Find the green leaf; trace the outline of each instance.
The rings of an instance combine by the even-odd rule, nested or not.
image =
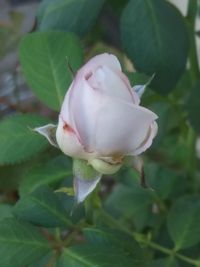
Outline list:
[[[127,251],[126,249],[122,249],[120,245],[114,244],[109,244],[104,243],[100,244],[93,243],[91,244],[86,244],[78,246],[74,246],[64,249],[62,256],[60,258],[56,267],[74,266],[75,267],[108,267],[113,266],[117,267],[126,266],[133,266],[142,267],[144,266],[141,258],[137,257],[139,256],[133,252]],[[118,243],[120,244],[121,240],[119,238]]]
[[[46,187],[39,188],[31,194],[25,196],[20,199],[14,207],[13,212],[16,216],[23,220],[27,221],[34,224],[46,227],[71,226],[71,222],[67,215],[67,213],[62,204],[57,196],[52,190]]]
[[[25,77],[28,84],[40,100],[55,110],[60,110],[60,108],[67,90],[72,80],[72,75],[68,66],[69,63],[74,72],[79,68],[82,62],[82,49],[78,38],[71,33],[57,32],[46,32],[40,33],[36,33],[28,34],[22,41],[20,47],[20,60]]]
[[[130,72],[126,72],[127,77],[128,77],[132,87],[136,85],[140,85],[140,84],[142,85],[147,83],[151,77],[143,73],[135,72],[134,73]]]
[[[56,258],[54,252],[52,251],[53,252],[49,253],[42,258],[38,261],[28,266],[29,267],[48,267],[50,263],[50,267],[56,267]]]
[[[199,228],[200,222],[200,197],[198,196],[188,196],[177,200],[173,206],[172,207],[168,215],[168,217],[167,224],[169,233],[171,237],[175,244],[175,250],[178,250],[188,248],[195,245],[196,244],[200,241],[200,226]]]
[[[152,214],[152,207],[154,200],[152,192],[146,189],[141,188],[141,186],[137,184],[138,182],[134,184],[136,185],[131,185],[127,186],[123,185],[117,185],[114,189],[112,193],[107,199],[105,203],[105,208],[114,216],[119,219],[129,220],[133,220],[135,225],[138,230],[140,230],[151,221],[149,218]]]
[[[160,266],[165,267],[179,267],[179,265],[177,261],[173,258],[164,258],[160,259],[154,260],[150,266],[151,267],[162,267]]]
[[[164,200],[170,198],[176,190],[181,178],[183,179],[177,172],[168,168],[164,167],[161,165],[154,163],[147,163],[145,167],[145,172],[148,179],[148,181],[149,185],[154,189],[153,194],[157,195],[159,198]]]
[[[28,159],[46,148],[48,144],[46,140],[30,129],[45,123],[49,122],[49,120],[43,117],[37,115],[27,114],[25,115],[17,115],[10,117],[4,119],[0,124],[0,164],[7,164],[18,163]]]
[[[43,164],[37,168],[28,171],[20,185],[20,196],[23,196],[32,192],[42,185],[51,185],[57,183],[61,181],[65,178],[68,177],[68,178],[72,176],[72,168],[70,164],[69,159],[65,156],[58,156],[58,157],[51,159],[48,163],[44,164]]]
[[[0,221],[4,219],[5,218],[9,218],[13,217],[12,212],[12,206],[7,204],[0,204]]]
[[[88,32],[93,25],[105,1],[106,0],[59,0],[55,2],[54,0],[43,0],[39,7],[38,15],[40,24],[38,29],[42,31],[51,30],[61,30],[65,31],[74,32],[79,35],[83,35]]]
[[[119,215],[122,211],[124,216],[128,217],[137,216],[138,213],[143,212],[143,210],[151,205],[153,200],[151,192],[145,189],[141,188],[132,188],[127,186],[121,185],[117,185],[114,189],[112,193],[108,198],[106,201],[106,207],[110,210],[111,208]]]
[[[138,244],[133,238],[133,237],[121,231],[112,230],[104,228],[105,229],[89,228],[85,228],[84,231],[84,235],[86,239],[91,245],[95,246],[116,247],[117,249],[121,249],[125,253],[134,260],[136,266],[141,266],[144,258],[144,254],[141,248]]]
[[[157,91],[164,94],[172,90],[185,68],[188,51],[188,39],[187,32],[184,20],[181,14],[170,4],[166,1],[162,0],[130,0],[123,12],[121,20],[121,33],[123,46],[129,58],[132,60],[135,67],[139,72],[143,72],[149,75],[155,73],[155,77],[150,86]]]
[[[50,246],[47,240],[39,233],[38,229],[26,223],[23,223],[15,219],[9,219],[11,218],[0,221],[0,266],[9,267],[14,267],[12,266],[19,267],[26,266],[38,260],[50,251]]]
[[[188,99],[186,107],[188,114],[189,121],[190,123],[197,133],[200,133],[200,118],[198,115],[200,111],[200,82],[198,82],[193,88]]]

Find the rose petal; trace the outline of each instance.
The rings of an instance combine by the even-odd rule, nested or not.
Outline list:
[[[61,112],[60,113],[65,122],[69,123],[71,126],[71,117],[70,113],[69,106],[70,95],[75,82],[76,81],[73,81],[70,86],[66,94],[61,108]]]
[[[93,71],[100,66],[107,66],[107,67],[117,71],[121,71],[121,66],[116,56],[107,53],[103,53],[103,54],[98,55],[89,60],[79,71],[80,72],[86,73],[92,71]]]
[[[117,73],[113,71],[106,66],[102,66],[96,69],[96,70],[91,76],[88,80],[88,82],[92,88],[99,90],[102,94],[109,96],[114,98],[115,97],[128,102],[133,103],[134,103],[134,100],[133,95],[131,91],[131,87],[129,87],[127,83],[126,84],[122,78],[121,80],[121,76],[116,74]]]
[[[96,143],[95,151],[98,151],[99,154],[104,156],[108,155],[117,154],[132,155],[133,151],[140,148],[141,145],[143,148],[143,143],[146,139],[150,128],[153,122],[157,118],[156,114],[145,108],[135,105],[128,104],[122,101],[117,100],[113,101],[112,99],[108,98],[107,99],[96,117],[96,133],[95,138],[96,140],[95,145]],[[149,146],[147,144],[145,147]]]
[[[75,90],[72,89],[70,99],[69,108],[72,115],[71,118],[71,125],[78,135],[80,139],[82,144],[84,144],[84,149],[89,152],[93,151],[94,147],[94,140],[95,142],[94,134],[96,126],[96,121],[97,113],[100,108],[102,104],[102,96],[97,90],[93,90],[89,85],[86,80],[77,80]]]
[[[61,116],[60,116],[58,125],[56,133],[56,139],[60,149],[64,152],[63,153],[72,157],[85,158],[87,158],[87,154],[86,154],[73,129],[65,123]]]
[[[138,155],[142,153],[148,148],[151,146],[153,140],[156,135],[158,130],[158,126],[156,122],[154,121],[151,125],[149,131],[149,133],[148,133],[146,138],[138,148],[133,151],[132,151],[131,155],[135,155],[134,156]]]

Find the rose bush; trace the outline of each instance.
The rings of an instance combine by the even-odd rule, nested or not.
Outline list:
[[[118,59],[113,55],[105,53],[94,57],[85,64],[77,73],[65,97],[59,117],[59,121],[56,133],[57,142],[61,150],[66,154],[74,158],[87,160],[95,169],[101,173],[108,174],[116,172],[120,167],[125,156],[135,156],[140,154],[146,150],[151,144],[157,132],[157,123],[155,122],[157,115],[149,110],[139,105],[140,101],[139,96],[131,86],[129,81],[125,74],[123,73]]]

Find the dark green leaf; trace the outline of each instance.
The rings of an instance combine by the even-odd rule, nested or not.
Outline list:
[[[129,79],[132,86],[139,85],[143,85],[147,83],[151,77],[145,74],[137,72],[132,73],[130,72],[126,72],[126,74]]]
[[[200,241],[200,200],[199,196],[187,196],[189,197],[184,197],[178,200],[175,203],[171,209],[168,215],[168,219],[167,224],[169,233],[171,237],[175,244],[175,249],[178,250],[191,247],[192,246],[196,244]]]
[[[121,185],[117,185],[114,189],[112,193],[107,199],[105,203],[106,208],[111,214],[119,219],[133,219],[134,223],[138,230],[140,230],[146,225],[150,223],[149,217],[153,216],[152,210],[152,206],[154,202],[153,193],[148,190],[144,189],[139,185],[137,185],[138,181],[133,185],[127,186]]]
[[[60,110],[61,105],[67,89],[72,81],[72,74],[68,67],[69,63],[74,72],[80,67],[82,60],[82,52],[80,43],[78,38],[71,33],[57,32],[45,32],[43,33],[35,33],[27,35],[22,41],[20,48],[20,59],[23,71],[28,84],[41,101],[42,101],[50,107],[56,110]]]
[[[5,218],[9,218],[13,217],[12,212],[12,206],[7,204],[0,204],[0,221],[4,219]]]
[[[88,32],[94,23],[103,5],[105,0],[95,0],[97,1],[89,0],[60,0],[56,1],[48,0],[43,0],[39,7],[38,15],[40,24],[38,29],[42,31],[51,30],[60,30],[72,32],[75,32],[76,34],[83,35]]]
[[[134,259],[135,263],[140,266],[142,265],[143,257],[144,255],[142,250],[135,240],[129,235],[121,231],[112,230],[104,229],[91,228],[88,228],[84,229],[84,235],[89,243],[94,246],[100,246],[111,247],[115,248],[120,249],[126,253],[133,259]]]
[[[25,115],[18,115],[6,118],[0,124],[0,164],[6,164],[17,163],[28,159],[36,154],[46,148],[48,144],[46,140],[30,129],[49,122],[49,120],[43,117],[37,115],[27,114]]]
[[[20,222],[14,219],[5,219],[0,222],[0,266],[9,267],[19,267],[26,266],[38,260],[50,251],[50,246],[48,242],[40,233],[36,228],[28,224]]]
[[[188,38],[184,20],[180,13],[170,4],[166,1],[162,0],[130,0],[130,1],[124,10],[121,21],[121,28],[122,42],[125,50],[138,71],[151,75],[155,72],[155,77],[150,87],[161,93],[168,93],[174,86],[180,77],[185,68],[188,50]]]
[[[113,266],[117,267],[128,266],[135,266],[140,267],[144,266],[140,261],[139,263],[137,258],[135,261],[135,259],[131,257],[129,252],[125,252],[121,249],[116,247],[112,247],[101,245],[103,246],[97,246],[89,245],[85,244],[85,245],[66,248],[63,252],[62,256],[60,258],[56,267],[64,267],[68,266],[79,267],[109,267]]]
[[[150,266],[151,267],[179,267],[179,265],[175,259],[171,258],[164,258],[160,259],[154,260]]]
[[[49,253],[42,258],[38,261],[33,264],[32,264],[27,267],[49,267],[49,263],[50,265],[50,267],[55,267],[56,265],[56,258],[55,254],[51,252],[52,253]]]
[[[117,185],[112,193],[108,198],[106,202],[106,206],[108,209],[112,209],[116,211],[116,213],[120,213],[122,212],[124,216],[129,217],[133,216],[133,215],[137,216],[138,212],[139,213],[144,211],[142,210],[151,205],[153,200],[151,192],[145,189],[141,188],[131,188],[127,186],[121,185]]]
[[[65,178],[68,177],[68,178],[72,176],[72,168],[69,159],[65,156],[59,156],[50,160],[45,165],[44,163],[40,166],[37,168],[28,171],[20,185],[20,196],[23,196],[34,191],[35,190],[39,187],[43,185],[49,185],[54,184],[61,181]]]
[[[153,189],[154,189],[153,194],[157,195],[159,198],[164,199],[170,198],[170,197],[176,189],[176,187],[182,177],[179,176],[177,172],[173,171],[170,169],[154,163],[150,163],[145,166],[145,171],[148,181],[148,182]]]
[[[14,214],[21,219],[35,224],[47,227],[70,226],[71,222],[66,211],[63,206],[56,194],[50,189],[46,187],[41,187],[29,195],[24,196],[18,201],[13,210]]]

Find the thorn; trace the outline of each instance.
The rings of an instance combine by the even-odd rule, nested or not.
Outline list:
[[[68,70],[70,73],[73,79],[74,79],[75,74],[71,65],[69,62],[69,60],[67,56],[66,58],[67,62],[67,66]]]

